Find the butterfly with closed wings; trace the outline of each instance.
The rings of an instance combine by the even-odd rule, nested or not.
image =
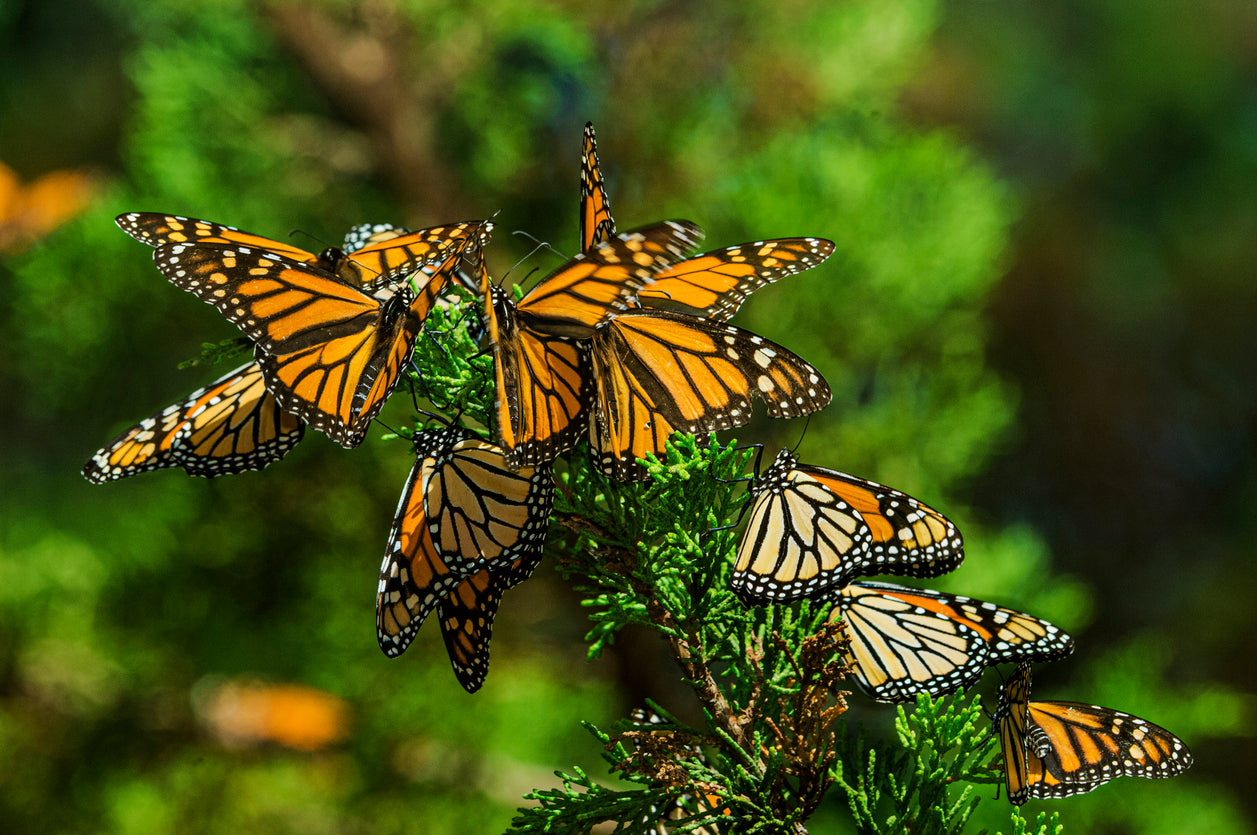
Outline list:
[[[416,434],[414,444],[418,458],[404,487],[381,567],[377,595],[377,635],[381,649],[391,658],[403,653],[430,612],[439,605],[443,635],[458,679],[471,693],[478,689],[487,672],[492,621],[504,592],[530,576],[541,557],[553,500],[554,482],[548,465],[511,471],[505,464],[502,449],[473,437],[459,428]]]
[[[817,596],[848,585],[854,577],[882,574],[935,578],[956,568],[963,561],[963,540],[958,530],[946,517],[918,500],[886,486],[829,469],[803,464],[787,449],[782,449],[771,466],[752,482],[750,520],[740,542],[730,586],[748,603],[786,603]]]
[[[991,664],[1018,661],[1050,661],[1072,653],[1073,639],[1053,624],[1018,611],[964,596],[885,583],[867,581],[847,585],[832,598],[835,605],[831,620],[842,616],[850,641],[843,654],[853,666],[852,676],[862,691],[877,701],[900,702],[913,700],[920,692],[936,696],[970,687]]]

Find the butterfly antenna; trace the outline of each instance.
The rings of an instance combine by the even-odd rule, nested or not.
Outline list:
[[[437,413],[424,410],[417,410],[419,414],[432,419],[447,427],[453,426],[453,422],[447,418]],[[461,415],[461,410],[459,414]]]
[[[377,416],[374,421],[382,426],[390,433],[398,437],[409,439],[411,438],[399,430],[392,427]]]
[[[526,231],[520,230],[516,230],[512,234],[531,241],[535,244],[534,248],[520,262],[526,260],[537,252],[542,249],[548,249],[561,259],[565,261],[570,260],[570,258],[558,250],[549,243],[541,240]]]
[[[325,248],[329,246],[326,242],[317,236],[307,232],[302,229],[298,228],[290,231],[287,237],[292,238],[298,236],[302,236],[315,243],[321,245]]]
[[[810,413],[805,417],[805,421],[803,429],[796,444],[790,450],[792,454],[796,454],[799,447],[806,436],[806,433],[809,427],[812,414]]]

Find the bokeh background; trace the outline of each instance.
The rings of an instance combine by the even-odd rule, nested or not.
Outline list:
[[[835,388],[834,404],[808,424],[756,423],[738,438],[801,445],[804,459],[891,483],[941,507],[963,526],[970,558],[940,585],[1049,616],[1078,639],[1076,656],[1036,672],[1036,694],[1118,706],[1171,728],[1192,745],[1196,766],[1172,782],[1121,780],[1087,797],[1026,807],[1058,811],[1071,832],[1252,832],[1257,806],[1253,737],[1257,498],[1257,5],[1241,0],[1068,0],[1047,4],[923,0],[741,3],[334,2],[0,1],[0,334],[0,462],[0,830],[7,832],[491,832],[505,829],[523,793],[575,764],[606,773],[580,719],[608,723],[650,695],[683,714],[692,708],[654,637],[628,633],[595,663],[585,663],[586,609],[548,563],[503,603],[487,686],[472,697],[458,687],[431,626],[399,661],[387,661],[374,645],[375,574],[411,453],[378,437],[349,452],[314,434],[271,470],[205,482],[172,470],[93,487],[77,471],[112,435],[226,370],[176,367],[234,330],[205,305],[165,283],[143,248],[112,226],[119,211],[158,210],[209,218],[320,249],[363,220],[423,226],[499,213],[490,266],[501,276],[533,247],[515,229],[574,250],[580,127],[594,120],[615,215],[623,228],[675,215],[703,224],[712,247],[777,235],[831,237],[837,252],[824,266],[759,293],[737,320],[812,360]],[[850,716],[887,740],[892,710],[854,699]],[[1008,830],[1004,800],[983,802],[976,824]],[[833,796],[813,830],[843,832],[843,801]],[[542,253],[514,268],[514,281],[559,262]],[[403,396],[383,413],[394,424],[408,417]],[[998,678],[991,673],[977,689],[989,706]]]

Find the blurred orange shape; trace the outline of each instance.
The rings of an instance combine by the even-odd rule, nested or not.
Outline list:
[[[42,237],[86,208],[96,190],[96,177],[84,170],[64,169],[48,172],[25,186],[11,168],[0,161],[0,252],[16,253],[34,240]]]
[[[227,682],[214,689],[205,700],[201,710],[202,718],[220,742],[229,747],[236,747],[272,743],[303,751],[316,751],[343,740],[348,736],[350,709],[345,701],[326,691],[299,684],[266,684]]]

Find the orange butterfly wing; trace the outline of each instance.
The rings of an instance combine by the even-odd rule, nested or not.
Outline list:
[[[160,468],[181,467],[191,475],[207,477],[261,469],[285,456],[303,436],[304,425],[297,417],[280,409],[274,397],[265,388],[261,371],[254,362],[234,370],[177,403],[129,428],[93,456],[82,472],[89,481],[101,483]]]
[[[487,329],[494,353],[495,401],[499,442],[510,467],[532,466],[546,462],[572,448],[587,418],[590,391],[586,347],[563,337],[551,336],[520,327],[515,319],[514,304],[500,288],[487,286],[485,290]]]
[[[478,692],[488,673],[493,621],[504,593],[530,577],[540,559],[539,552],[533,556],[519,558],[506,569],[483,569],[467,578],[439,602],[439,616],[443,639],[457,678],[468,693]]]
[[[595,132],[592,123],[585,123],[581,164],[580,212],[580,251],[587,251],[610,240],[615,234],[615,223],[610,213],[609,204],[596,152]]]
[[[617,313],[628,309],[630,297],[663,268],[685,257],[685,253],[701,239],[701,229],[687,221],[666,221],[621,234],[587,252],[581,252],[543,279],[523,296],[517,305],[517,313],[522,323],[531,329],[549,334],[577,338],[588,338],[598,326]]]
[[[235,245],[201,244],[172,244],[157,248],[154,261],[170,281],[216,307],[257,344],[255,353],[268,387],[283,407],[346,447],[355,446],[397,381],[414,347],[414,339],[460,254],[451,254],[442,268],[428,276],[418,295],[405,284],[372,295],[346,284],[330,273],[266,251]]]
[[[644,305],[725,321],[732,317],[751,293],[786,276],[806,270],[823,262],[832,253],[834,246],[831,241],[815,238],[790,238],[746,243],[702,254],[673,265],[657,274],[638,294],[638,301]]]
[[[594,420],[598,424],[591,436],[604,471],[621,480],[641,480],[646,472],[633,460],[646,452],[663,453],[662,441],[675,430],[695,434],[741,426],[751,419],[751,398],[763,399],[771,417],[795,417],[818,410],[830,401],[830,388],[816,370],[792,352],[742,329],[671,312],[639,310],[618,315],[598,329],[592,341],[591,354],[598,391]]]
[[[114,220],[119,227],[137,240],[154,247],[177,244],[239,246],[270,252],[334,274],[346,283],[360,287],[418,269],[423,264],[443,259],[446,252],[465,247],[472,238],[474,247],[485,244],[490,223],[469,222],[433,227],[414,232],[397,227],[374,225],[373,230],[365,234],[351,232],[350,243],[355,244],[349,254],[332,246],[317,255],[296,246],[214,222],[159,213],[135,212],[120,215]]]

